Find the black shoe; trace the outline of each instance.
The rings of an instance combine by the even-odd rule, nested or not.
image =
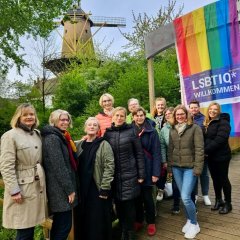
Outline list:
[[[222,207],[224,206],[224,201],[221,199],[216,199],[214,207],[211,208],[212,211],[214,211],[218,210]]]
[[[219,213],[220,214],[227,214],[232,211],[232,204],[228,202],[226,202],[223,207],[220,208]]]
[[[173,215],[181,213],[180,212],[179,206],[174,206],[171,210],[171,211]]]

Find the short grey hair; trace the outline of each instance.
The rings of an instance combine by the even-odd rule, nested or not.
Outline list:
[[[72,120],[71,116],[67,111],[59,109],[56,110],[52,112],[51,113],[49,119],[49,125],[54,126],[56,126],[58,123],[61,115],[64,114],[68,116],[69,120],[69,127],[72,127]]]

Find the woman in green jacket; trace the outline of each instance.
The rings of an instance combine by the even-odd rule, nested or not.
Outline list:
[[[94,117],[90,117],[85,123],[85,131],[87,135],[85,139],[76,143],[79,163],[78,171],[80,186],[80,204],[78,208],[77,218],[79,221],[75,222],[75,239],[94,240],[111,240],[111,193],[111,183],[113,179],[114,171],[114,159],[113,152],[109,143],[102,138],[98,138],[97,134],[99,130],[99,121]]]

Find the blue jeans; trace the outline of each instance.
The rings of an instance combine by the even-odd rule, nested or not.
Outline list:
[[[193,169],[176,167],[172,167],[173,174],[177,185],[184,205],[187,218],[188,219],[190,220],[192,224],[197,224],[196,212],[196,208],[194,203],[191,198],[191,194],[195,186],[197,178],[193,173]]]
[[[200,178],[200,179],[202,194],[204,196],[208,195],[209,189],[209,181],[208,168],[208,164],[206,160],[205,159],[203,169],[201,174],[199,178]],[[197,178],[196,188],[195,186],[195,192],[197,196],[198,194],[198,180]]]

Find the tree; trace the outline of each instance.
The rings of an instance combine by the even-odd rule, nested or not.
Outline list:
[[[20,68],[26,65],[22,54],[19,54],[19,50],[23,48],[20,43],[20,37],[25,35],[26,36],[30,35],[34,37],[38,36],[45,37],[52,31],[55,25],[53,20],[57,17],[61,15],[69,9],[72,0],[54,0],[48,1],[36,0],[32,1],[26,0],[17,1],[13,0],[0,0],[0,17],[0,43],[0,71],[6,73],[10,67],[15,63],[20,72]]]
[[[181,15],[183,9],[183,5],[179,7],[177,11],[176,10],[176,0],[168,0],[168,4],[167,7],[165,7],[161,6],[156,16],[149,16],[145,13],[141,14],[140,12],[137,16],[133,11],[132,13],[134,26],[133,27],[133,32],[127,33],[122,33],[122,35],[130,42],[124,47],[128,48],[131,48],[135,50],[144,50],[144,36],[148,33],[157,29],[161,26],[162,26],[173,21],[173,20]]]

